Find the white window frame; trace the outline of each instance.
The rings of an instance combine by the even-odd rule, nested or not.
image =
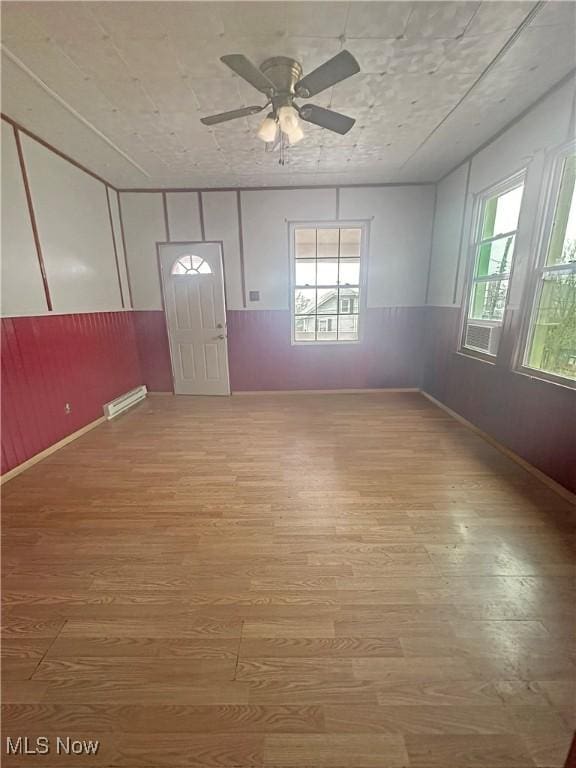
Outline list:
[[[516,370],[529,376],[576,389],[576,381],[563,376],[532,367],[527,364],[531,344],[533,323],[538,311],[544,275],[565,272],[576,273],[576,262],[571,266],[564,265],[546,266],[564,167],[564,163],[567,157],[576,153],[576,140],[572,140],[556,149],[549,159],[548,168],[548,179],[540,209],[540,224],[536,250],[530,273],[527,280],[522,304],[523,310],[519,349]]]
[[[467,326],[470,321],[474,322],[474,318],[469,317],[470,306],[474,287],[477,283],[490,281],[496,279],[496,275],[483,278],[475,278],[476,259],[478,251],[483,244],[499,239],[514,236],[514,245],[511,256],[509,273],[498,277],[508,280],[508,284],[502,320],[480,320],[476,322],[489,326],[500,327],[503,335],[506,325],[506,316],[511,283],[513,278],[514,266],[518,237],[524,202],[526,179],[526,169],[524,168],[505,179],[484,189],[474,196],[471,232],[468,249],[467,270],[464,288],[464,298],[462,306],[461,323],[458,352],[495,364],[502,348],[502,335],[499,340],[497,353],[494,355],[465,345]],[[484,220],[485,204],[491,199],[513,190],[522,185],[524,187],[516,229],[490,238],[480,238]]]
[[[334,220],[330,221],[314,220],[300,220],[288,222],[288,228],[290,260],[290,293],[289,302],[290,310],[291,342],[292,346],[303,346],[307,347],[325,345],[335,345],[339,346],[356,345],[363,341],[364,314],[366,309],[366,282],[369,229],[369,222],[365,220]],[[358,315],[358,338],[353,340],[346,339],[340,340],[313,340],[303,341],[295,339],[295,290],[297,286],[296,281],[295,231],[300,228],[311,229],[361,229],[359,291],[357,317]],[[338,303],[336,315],[341,314]],[[310,287],[323,288],[317,285]]]

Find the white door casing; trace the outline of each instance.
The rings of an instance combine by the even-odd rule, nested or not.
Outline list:
[[[224,285],[221,246],[217,243],[191,243],[159,244],[159,259],[173,374],[175,394],[210,395],[230,395]]]

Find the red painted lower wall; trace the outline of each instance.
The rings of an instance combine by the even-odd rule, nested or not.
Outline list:
[[[133,312],[105,312],[99,313],[44,316],[1,319],[1,350],[2,384],[1,402],[2,472],[6,472],[101,416],[103,404],[142,383]],[[71,413],[66,416],[64,403],[71,403]]]
[[[424,308],[414,307],[368,309],[365,315],[362,341],[356,344],[309,346],[291,344],[291,311],[228,311],[228,334],[231,386],[233,391],[402,387],[418,387],[420,383]]]
[[[555,480],[576,493],[576,394],[574,390],[520,374],[456,353],[459,328],[459,308],[444,308],[428,307],[426,317],[425,350],[423,381],[424,390]]]
[[[228,311],[227,316],[231,391],[264,391],[269,390],[401,387],[418,387],[420,383],[424,308],[405,308],[371,309],[367,311],[362,343],[348,345],[296,346],[291,345],[290,311],[277,310]],[[135,321],[144,382],[151,391],[173,391],[170,356],[164,311],[137,311]]]
[[[426,391],[554,479],[576,493],[576,396],[572,390],[514,373],[455,353],[459,316],[459,308],[414,308],[369,309],[366,314],[363,341],[355,345],[293,346],[290,342],[290,313],[286,311],[228,311],[228,337],[232,391],[401,387],[423,386]],[[172,391],[172,375],[164,312],[160,311],[135,311],[2,319],[2,473],[7,471],[102,415],[102,404],[144,382],[150,391]],[[63,411],[66,401],[73,407],[70,416]]]
[[[156,392],[173,392],[173,383],[171,361],[166,322],[164,311],[155,311],[134,311],[134,320],[138,349],[143,380],[149,391]]]

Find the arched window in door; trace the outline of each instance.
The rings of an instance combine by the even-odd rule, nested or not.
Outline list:
[[[171,275],[181,276],[185,275],[211,274],[212,270],[209,264],[201,257],[194,255],[185,255],[178,258],[174,263],[171,270]]]

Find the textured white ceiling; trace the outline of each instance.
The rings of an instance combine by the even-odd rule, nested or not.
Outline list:
[[[2,111],[119,187],[197,187],[332,184],[436,180],[537,99],[576,66],[575,2],[555,0],[540,4],[530,24],[517,31],[537,3],[520,1],[452,2],[3,2],[2,7]],[[208,129],[198,121],[204,115],[261,102],[263,97],[218,61],[224,53],[243,53],[258,64],[271,55],[292,55],[308,72],[345,47],[359,59],[361,73],[310,100],[356,117],[356,126],[344,138],[306,123],[304,140],[289,151],[286,166],[279,166],[277,154],[265,152],[255,133],[261,114]]]

